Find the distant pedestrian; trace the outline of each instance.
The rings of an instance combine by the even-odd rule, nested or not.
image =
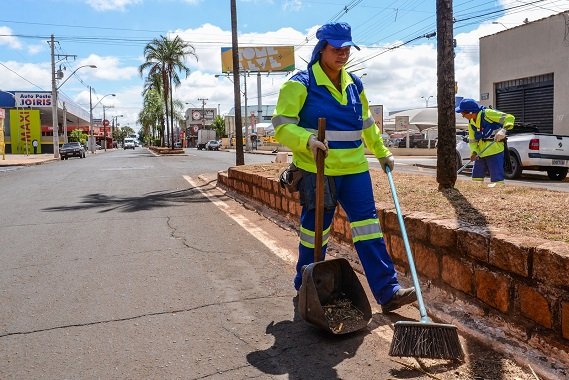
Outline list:
[[[377,214],[367,158],[364,153],[366,147],[376,156],[384,170],[394,168],[394,156],[384,145],[382,136],[369,110],[369,104],[360,78],[348,72],[344,67],[350,56],[351,47],[359,49],[352,40],[350,26],[345,23],[328,23],[319,28],[316,33],[317,42],[307,69],[297,73],[282,85],[272,121],[275,131],[275,138],[293,152],[293,164],[304,172],[299,184],[301,205],[299,254],[294,281],[295,288],[299,290],[302,279],[302,267],[314,262],[316,157],[317,150],[325,151],[325,209],[321,257],[325,256],[332,220],[338,203],[342,206],[350,222],[352,239],[374,297],[386,313],[416,300],[415,288],[401,288],[392,260],[387,251]],[[321,142],[316,137],[319,118],[326,118],[326,142]]]
[[[483,181],[487,172],[489,172],[491,182],[488,186],[493,187],[504,182],[504,148],[506,137],[506,132],[514,127],[515,116],[500,111],[482,106],[472,99],[464,98],[456,109],[456,111],[469,121],[468,128],[469,137],[468,141],[471,154],[471,161],[474,161],[474,166],[472,172],[472,179],[475,181]]]

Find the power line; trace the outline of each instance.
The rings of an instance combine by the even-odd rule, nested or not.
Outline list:
[[[18,73],[7,66],[1,62],[0,61],[0,65],[1,65],[5,68],[19,77],[25,81],[29,83],[34,86],[43,91],[47,91],[46,90],[25,78]]]

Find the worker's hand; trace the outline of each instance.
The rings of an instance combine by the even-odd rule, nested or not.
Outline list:
[[[494,140],[498,142],[503,141],[506,137],[506,129],[502,128],[495,134],[494,139]]]
[[[327,156],[328,152],[328,144],[326,140],[323,141],[325,142],[321,142],[313,135],[311,135],[308,141],[307,145],[309,149],[311,149],[314,159],[316,159],[318,149],[324,151],[325,157]]]
[[[381,158],[378,159],[382,168],[384,172],[388,172],[386,170],[386,166],[390,168],[391,171],[395,170],[394,169],[394,158],[392,154],[389,154],[388,156]]]
[[[470,159],[470,161],[474,161],[478,159],[479,157],[477,153],[472,153]]]

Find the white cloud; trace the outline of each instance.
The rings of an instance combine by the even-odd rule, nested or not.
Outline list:
[[[128,6],[140,3],[143,1],[141,0],[86,0],[87,4],[93,8],[98,11],[124,11]]]
[[[119,59],[115,57],[104,57],[92,54],[86,58],[79,61],[78,66],[83,65],[96,65],[97,69],[93,70],[93,76],[99,79],[109,80],[114,81],[131,79],[138,76],[138,68],[133,66],[121,67]]]
[[[16,37],[12,35],[12,31],[9,27],[1,26],[0,27],[0,34],[4,36],[0,36],[0,45],[6,45],[13,49],[20,49],[22,48],[22,44],[20,42]]]
[[[34,55],[44,51],[45,49],[44,45],[28,45],[26,48],[29,54]]]
[[[303,5],[301,0],[285,0],[282,5],[282,9],[286,11],[298,11],[302,9]]]
[[[3,89],[23,90],[32,90],[36,91],[41,89],[47,91],[51,90],[51,74],[50,63],[48,62],[40,64],[32,63],[25,63],[13,61],[5,61],[0,66],[0,78],[2,78],[2,85]]]

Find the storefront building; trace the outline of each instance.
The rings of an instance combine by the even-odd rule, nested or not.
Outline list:
[[[540,132],[569,136],[569,13],[562,13],[508,29],[480,39],[480,100],[482,104],[512,114],[516,117],[516,121],[537,127]]]

